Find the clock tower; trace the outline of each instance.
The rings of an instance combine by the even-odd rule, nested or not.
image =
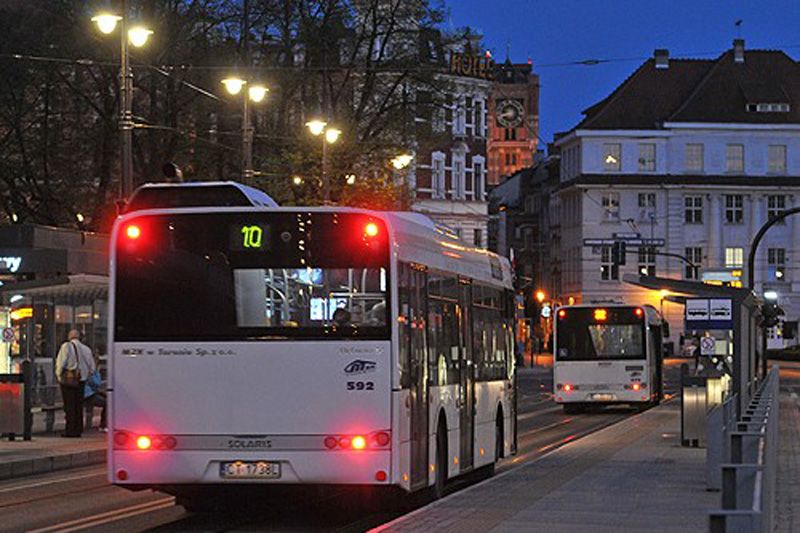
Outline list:
[[[539,119],[539,76],[532,72],[532,63],[513,64],[508,58],[504,64],[496,66],[488,107],[489,134],[488,147],[487,186],[495,186],[518,170],[532,166],[538,143]]]

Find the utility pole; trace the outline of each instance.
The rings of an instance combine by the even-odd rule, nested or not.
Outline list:
[[[243,99],[242,138],[242,178],[245,184],[249,184],[253,175],[253,137],[254,131],[250,114],[250,108],[247,95],[245,94]],[[249,73],[251,67],[249,49],[249,0],[243,0],[242,41],[242,49],[243,61]]]
[[[119,128],[121,136],[121,153],[122,157],[121,166],[122,178],[120,184],[120,200],[125,201],[131,195],[133,188],[132,132],[134,126],[132,114],[133,77],[130,66],[128,36],[128,22],[129,0],[122,0],[122,13],[120,38],[121,48],[120,91],[120,107]]]

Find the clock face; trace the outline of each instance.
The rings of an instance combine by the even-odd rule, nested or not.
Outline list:
[[[518,127],[522,124],[524,112],[523,104],[518,100],[509,100],[498,100],[496,106],[497,122],[499,126],[509,128]]]

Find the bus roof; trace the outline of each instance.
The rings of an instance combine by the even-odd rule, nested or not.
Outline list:
[[[279,205],[268,195],[262,191],[235,181],[211,181],[209,182],[196,182],[174,183],[168,182],[146,183],[137,188],[132,194],[127,203],[126,212],[145,209],[202,206],[244,206],[275,207]]]
[[[384,220],[389,228],[392,239],[392,254],[401,261],[423,265],[428,267],[496,285],[501,285],[509,289],[513,288],[512,271],[508,259],[492,252],[469,245],[445,228],[438,226],[429,218],[422,214],[410,212],[387,212],[347,207],[189,207],[148,209],[127,213],[117,220],[112,236],[113,240],[120,225],[129,219],[141,216],[169,214],[189,214],[259,212],[289,213],[298,212],[330,212],[363,214]]]

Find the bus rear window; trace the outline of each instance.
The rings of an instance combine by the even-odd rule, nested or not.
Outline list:
[[[580,361],[626,359],[645,359],[645,329],[644,320],[637,308],[630,308],[609,308],[600,310],[593,308],[565,308],[563,314],[559,312],[557,319],[556,358],[560,361]]]
[[[389,335],[388,304],[388,241],[385,224],[366,215],[298,212],[294,213],[261,213],[163,215],[134,219],[121,228],[117,242],[115,336],[116,341],[229,340],[306,338],[313,339],[338,338],[387,339]]]

